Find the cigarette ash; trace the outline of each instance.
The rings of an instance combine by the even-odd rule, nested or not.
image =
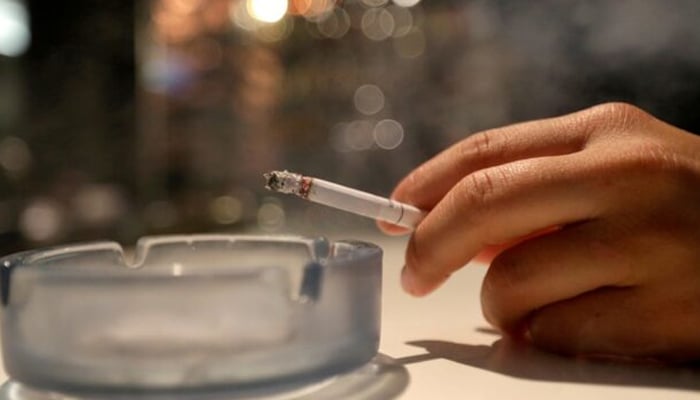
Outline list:
[[[277,173],[273,171],[273,172],[268,173],[264,173],[263,175],[266,181],[266,183],[265,188],[272,191],[279,191],[280,187],[280,181]]]
[[[266,189],[277,192],[290,194],[298,191],[300,175],[289,172],[285,170],[286,171],[272,171],[263,175],[266,180]]]

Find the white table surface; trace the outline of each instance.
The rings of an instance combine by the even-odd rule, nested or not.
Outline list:
[[[516,346],[496,334],[482,318],[479,303],[479,289],[486,267],[482,265],[469,265],[454,275],[440,290],[425,298],[415,299],[403,293],[398,285],[398,276],[403,263],[404,239],[375,235],[362,238],[374,242],[385,248],[381,352],[403,363],[409,371],[410,382],[400,400],[499,399],[620,399],[641,400],[650,399],[667,400],[700,399],[700,368],[677,368],[590,362],[547,354],[528,347]],[[0,368],[0,378],[5,379],[4,371]]]

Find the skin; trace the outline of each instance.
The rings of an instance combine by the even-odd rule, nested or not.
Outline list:
[[[406,292],[423,297],[440,286],[450,275],[477,257],[491,262],[480,293],[484,318],[505,333],[531,341],[534,345],[563,354],[685,360],[700,360],[700,144],[700,138],[658,120],[636,107],[618,103],[602,105],[562,117],[534,121],[474,134],[421,165],[399,183],[392,197],[430,211],[410,237],[401,281]],[[401,228],[383,223],[379,227],[391,234],[406,233]]]

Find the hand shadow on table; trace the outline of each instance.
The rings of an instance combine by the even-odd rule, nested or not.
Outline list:
[[[700,366],[675,366],[616,360],[598,360],[566,357],[544,352],[526,344],[516,342],[505,337],[496,341],[490,346],[465,344],[435,340],[422,340],[407,342],[408,345],[425,349],[428,353],[395,359],[404,365],[438,359],[444,359],[464,365],[474,367],[517,378],[541,381],[601,384],[624,386],[671,388],[696,391],[700,391]]]

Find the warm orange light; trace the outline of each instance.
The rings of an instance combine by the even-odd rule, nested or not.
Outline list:
[[[255,19],[262,22],[273,23],[280,21],[286,13],[288,8],[288,0],[247,0],[247,8],[250,15]]]

